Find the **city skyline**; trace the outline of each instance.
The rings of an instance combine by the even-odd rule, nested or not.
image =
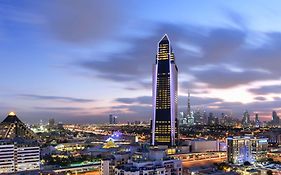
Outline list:
[[[120,121],[132,120],[149,120],[152,116],[151,72],[153,60],[155,59],[155,45],[161,36],[167,33],[172,41],[179,70],[179,112],[186,111],[188,88],[191,92],[190,103],[192,109],[200,107],[210,112],[220,112],[231,113],[236,117],[242,118],[244,110],[248,110],[253,121],[254,113],[259,113],[260,120],[271,120],[273,110],[280,114],[281,98],[281,74],[279,66],[280,58],[281,25],[278,21],[280,2],[274,1],[267,3],[256,1],[254,5],[249,2],[225,2],[219,1],[192,1],[188,2],[180,1],[176,4],[167,1],[163,3],[146,1],[142,3],[136,2],[122,1],[117,3],[85,1],[78,3],[71,1],[65,6],[66,1],[54,2],[8,1],[0,3],[0,59],[1,63],[0,76],[1,80],[0,85],[0,115],[3,120],[11,110],[18,113],[24,121],[37,122],[41,119],[46,121],[50,118],[65,122],[107,122],[109,114],[118,114]],[[164,11],[169,11],[169,13],[160,13]]]

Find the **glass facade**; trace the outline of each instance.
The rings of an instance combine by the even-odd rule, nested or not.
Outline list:
[[[153,74],[153,110],[152,133],[152,145],[160,145],[175,146],[177,141],[178,134],[177,112],[177,102],[178,98],[177,85],[177,78],[178,70],[174,59],[174,55],[171,48],[169,39],[165,34],[158,44],[158,52],[156,57],[156,61],[154,65]]]

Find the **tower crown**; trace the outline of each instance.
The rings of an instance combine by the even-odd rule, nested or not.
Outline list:
[[[13,112],[11,112],[7,115],[11,116],[15,116],[17,115]]]
[[[166,34],[164,34],[164,35],[159,42],[159,44],[163,44],[167,43],[168,44],[170,40],[169,39],[168,35]]]
[[[174,62],[174,54],[172,50],[172,47],[171,47],[169,38],[167,34],[164,34],[164,35],[158,43],[158,47],[157,60],[172,60],[170,61]]]

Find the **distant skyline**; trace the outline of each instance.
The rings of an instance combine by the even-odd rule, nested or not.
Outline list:
[[[22,121],[39,122],[41,118],[46,121],[51,118],[64,122],[107,122],[109,114],[117,114],[120,121],[133,120],[147,120],[152,117],[152,87],[151,82],[152,66],[155,60],[157,43],[163,34],[167,33],[172,43],[179,71],[179,111],[186,111],[188,88],[191,92],[191,107],[194,109],[199,107],[215,113],[224,112],[240,118],[245,110],[249,111],[253,120],[253,113],[258,112],[261,120],[271,120],[272,109],[281,114],[281,35],[280,10],[281,2],[277,0],[264,1],[260,0],[248,1],[237,0],[232,2],[220,0],[216,0],[140,1],[121,0],[117,1],[96,1],[88,0],[80,1],[70,0],[52,1],[9,0],[0,2],[0,120],[4,119],[10,111],[15,111]]]

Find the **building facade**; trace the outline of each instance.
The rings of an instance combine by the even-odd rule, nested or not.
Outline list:
[[[279,116],[278,116],[276,111],[273,111],[272,114],[272,118],[271,125],[275,126],[279,126],[280,124],[280,120]]]
[[[260,161],[266,158],[267,151],[268,147],[268,142],[267,138],[259,138],[248,136],[244,136],[242,137],[238,136],[236,137],[228,137],[227,140],[227,159],[229,163],[238,164],[243,164],[244,162],[248,162],[253,163],[257,161]]]
[[[250,115],[248,111],[246,110],[243,114],[242,125],[243,127],[247,127],[250,126],[250,121],[251,123],[250,119]]]
[[[153,119],[151,124],[152,134],[151,145],[159,145],[174,146],[177,144],[178,136],[178,123],[177,119],[178,103],[178,69],[175,63],[175,59],[170,42],[167,35],[164,35],[158,44],[158,52],[156,57],[156,61],[153,67]]]
[[[117,124],[117,116],[115,115],[110,114],[109,117],[109,124]]]
[[[191,152],[204,152],[219,151],[220,149],[219,144],[221,143],[217,140],[208,140],[196,139],[198,140],[193,140],[190,142],[191,146]]]
[[[0,174],[5,173],[11,173],[22,172],[40,170],[40,147],[36,145],[30,143],[24,142],[18,142],[18,140],[9,141],[5,140],[6,141],[0,141]]]
[[[120,167],[116,167],[115,170],[115,174],[118,175],[143,175],[148,174],[169,175],[182,175],[182,162],[179,160],[173,159],[173,160],[153,161],[145,161],[141,162],[141,161],[136,162],[132,162],[128,164],[124,165]]]

